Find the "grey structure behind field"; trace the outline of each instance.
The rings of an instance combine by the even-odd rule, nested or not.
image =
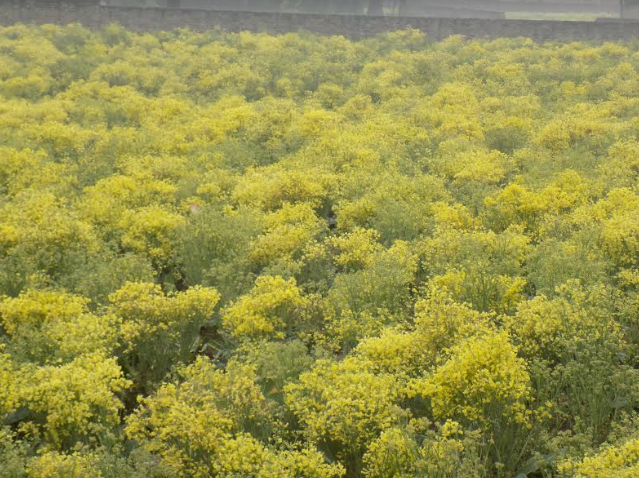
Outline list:
[[[425,32],[433,39],[438,40],[454,35],[461,35],[472,38],[525,37],[538,41],[560,40],[565,41],[579,40],[588,41],[627,40],[639,38],[639,22],[630,21],[582,22],[535,21],[473,18],[451,18],[325,14],[186,9],[102,6],[88,0],[0,0],[0,24],[8,25],[16,23],[57,24],[79,23],[91,28],[100,28],[111,23],[118,23],[134,31],[152,31],[185,27],[200,31],[218,28],[230,32],[246,30],[257,32],[282,33],[305,31],[328,35],[341,35],[356,39],[373,36],[390,31],[414,27]]]

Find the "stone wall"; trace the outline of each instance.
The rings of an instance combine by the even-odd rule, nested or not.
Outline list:
[[[110,23],[119,23],[133,31],[151,31],[186,27],[199,31],[218,28],[231,32],[245,30],[257,32],[284,33],[303,30],[328,35],[344,35],[355,39],[367,37],[390,31],[411,27],[424,31],[432,38],[438,40],[454,35],[463,35],[470,38],[526,37],[539,41],[558,40],[562,41],[583,40],[587,41],[628,40],[639,37],[639,22],[569,22],[444,18],[379,17],[337,15],[222,11],[208,10],[182,10],[155,8],[101,7],[88,4],[69,3],[64,0],[0,0],[0,23],[7,25],[16,23],[57,24],[80,23],[90,28],[100,28]]]

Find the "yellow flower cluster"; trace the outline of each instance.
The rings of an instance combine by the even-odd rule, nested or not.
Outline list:
[[[449,359],[429,376],[414,381],[409,387],[408,395],[421,395],[430,399],[435,417],[442,419],[456,419],[477,423],[481,426],[489,426],[494,416],[504,417],[508,421],[524,424],[527,420],[527,402],[531,399],[530,378],[523,360],[517,356],[517,348],[510,343],[508,334],[502,332],[476,337],[472,337],[451,348]]]
[[[507,326],[520,345],[522,352],[529,357],[541,357],[554,361],[563,361],[581,344],[593,342],[615,344],[620,351],[623,347],[623,340],[620,325],[609,317],[599,315],[588,303],[597,300],[602,295],[607,294],[605,290],[593,291],[589,297],[580,289],[579,284],[572,283],[557,290],[559,296],[551,300],[544,296],[539,296],[521,305],[516,314],[506,319]]]
[[[49,291],[27,291],[18,297],[0,302],[0,317],[3,327],[9,334],[13,334],[22,328],[41,327],[51,321],[68,321],[88,312],[88,302],[85,298]]]
[[[0,301],[0,321],[12,339],[14,350],[20,350],[22,355],[40,363],[52,363],[67,362],[85,353],[101,352],[106,356],[110,355],[117,346],[119,337],[118,328],[120,319],[111,315],[96,315],[88,311],[88,300],[71,294],[47,291],[28,290],[17,297]]]
[[[298,383],[289,384],[286,388],[286,404],[304,426],[305,432],[312,442],[335,441],[343,446],[346,454],[356,454],[371,438],[400,419],[401,412],[395,405],[399,391],[399,384],[392,375],[374,373],[369,362],[352,357],[338,363],[324,360],[317,361],[311,371],[301,375]]]
[[[369,230],[357,228],[352,231],[342,236],[336,236],[331,238],[330,245],[338,251],[334,255],[334,259],[337,266],[346,271],[360,269],[371,265],[375,254],[382,249],[378,242],[379,238],[379,234],[374,230]]]
[[[212,316],[220,297],[213,288],[194,287],[184,292],[165,294],[158,285],[147,283],[127,283],[120,289],[109,296],[110,305],[108,311],[121,320],[119,333],[125,367],[146,387],[152,382],[161,380],[170,368],[178,363],[185,361],[192,355],[193,347],[201,328]]]
[[[17,375],[19,371],[18,367],[13,363],[9,354],[4,353],[3,348],[0,348],[0,417],[3,417],[17,409],[21,399]]]
[[[111,304],[110,310],[115,314],[123,318],[122,331],[123,338],[128,348],[133,348],[136,342],[142,340],[153,340],[154,335],[167,334],[169,339],[179,340],[182,330],[192,326],[199,327],[206,319],[212,315],[219,300],[219,294],[212,289],[195,287],[183,293],[165,295],[158,285],[147,283],[129,283],[108,297]]]
[[[639,440],[633,439],[621,445],[606,447],[602,451],[595,455],[585,457],[582,461],[569,460],[563,463],[558,467],[563,476],[574,478],[630,478],[636,476],[639,472]]]
[[[130,419],[127,428],[127,435],[141,442],[148,450],[159,454],[164,462],[175,469],[180,475],[198,478],[217,476],[229,478],[239,476],[262,478],[283,477],[330,478],[342,476],[343,471],[340,466],[327,464],[321,454],[310,448],[298,451],[280,451],[267,447],[246,431],[258,432],[261,426],[266,426],[271,416],[268,403],[256,385],[254,371],[238,363],[229,364],[226,371],[218,370],[207,360],[201,359],[183,371],[185,381],[179,385],[169,384],[163,385],[155,395],[142,401],[142,406]]]
[[[287,203],[280,210],[268,214],[265,218],[266,228],[265,233],[256,239],[249,256],[252,261],[265,265],[280,260],[295,261],[304,249],[325,227],[321,220],[317,217],[311,204],[307,203],[301,203],[294,205]]]
[[[87,478],[89,477],[102,478],[103,476],[99,469],[95,464],[95,459],[89,454],[76,452],[76,453],[68,455],[55,452],[47,452],[31,460],[27,468],[28,478]]]
[[[123,373],[115,359],[105,357],[100,354],[86,354],[67,364],[58,366],[24,367],[18,373],[22,375],[20,392],[22,402],[29,410],[44,417],[41,427],[43,434],[51,445],[61,447],[83,440],[118,426],[123,405],[118,396],[131,386],[131,382],[123,377]]]
[[[257,280],[251,292],[232,304],[222,312],[223,325],[234,338],[257,338],[262,337],[283,338],[286,332],[298,323],[308,300],[302,296],[301,292],[297,287],[294,279],[286,280],[281,277],[261,276]]]
[[[407,478],[417,476],[456,477],[472,477],[481,476],[482,468],[480,463],[468,463],[464,461],[466,451],[472,452],[473,444],[463,438],[463,430],[459,423],[452,421],[446,421],[435,433],[431,431],[425,433],[425,439],[419,437],[424,435],[424,430],[421,430],[412,423],[406,428],[393,427],[381,433],[378,439],[372,442],[364,458],[364,476],[371,478]]]

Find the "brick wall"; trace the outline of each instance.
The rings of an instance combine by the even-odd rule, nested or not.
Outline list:
[[[150,31],[186,27],[196,30],[219,28],[229,31],[248,30],[258,32],[283,33],[304,30],[327,35],[342,35],[357,39],[372,36],[389,31],[411,27],[424,31],[432,38],[438,40],[457,34],[472,38],[527,37],[537,41],[559,40],[563,41],[582,40],[600,41],[611,40],[628,40],[639,37],[639,22],[573,22],[527,21],[488,19],[386,17],[311,14],[240,12],[207,10],[182,10],[150,8],[103,7],[87,4],[73,4],[60,0],[0,0],[0,24],[8,25],[20,22],[42,24],[48,23],[57,24],[80,23],[90,28],[99,28],[114,21],[134,31]]]

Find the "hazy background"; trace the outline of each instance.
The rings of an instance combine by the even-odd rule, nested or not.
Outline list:
[[[639,0],[476,0],[472,1],[464,0],[102,0],[102,3],[115,6],[133,6],[207,9],[246,11],[269,11],[350,14],[424,16],[446,16],[447,12],[464,14],[450,16],[474,16],[472,12],[477,12],[476,16],[485,17],[491,13],[498,18],[577,20],[594,20],[598,18],[639,18]]]

